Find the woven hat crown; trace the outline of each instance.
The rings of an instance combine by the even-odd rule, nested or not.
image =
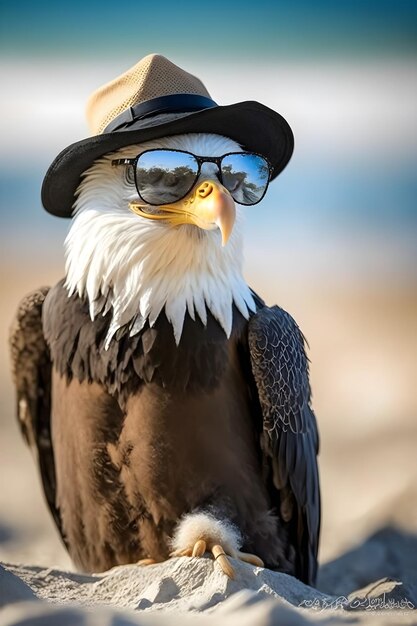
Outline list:
[[[151,54],[141,59],[138,63],[121,75],[93,92],[88,101],[86,112],[88,124],[93,135],[101,134],[106,127],[111,122],[121,113],[132,106],[151,99],[174,94],[194,94],[210,98],[210,95],[201,81],[196,77],[180,68],[163,56],[156,54]]]

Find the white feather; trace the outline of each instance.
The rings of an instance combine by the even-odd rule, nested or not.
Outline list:
[[[171,542],[172,548],[177,551],[188,549],[192,549],[197,541],[202,539],[206,542],[208,551],[215,545],[221,545],[228,554],[235,555],[241,546],[242,542],[242,538],[240,533],[236,526],[225,520],[216,518],[210,513],[201,511],[183,516],[177,525]]]
[[[188,150],[198,155],[218,156],[231,151],[240,151],[240,147],[234,141],[217,135],[191,134],[170,137],[125,148],[101,158],[84,174],[75,204],[75,215],[66,242],[66,286],[70,295],[74,293],[88,298],[91,318],[112,308],[112,318],[106,341],[107,347],[118,329],[135,319],[130,332],[134,334],[140,331],[147,318],[152,326],[163,309],[172,325],[176,342],[180,341],[186,311],[194,320],[195,312],[206,326],[208,308],[229,337],[231,332],[233,302],[246,319],[255,306],[251,293],[242,276],[242,254],[241,209],[237,206],[235,225],[227,245],[222,248],[220,231],[201,231],[198,227],[187,225],[177,227],[140,217],[130,211],[128,203],[137,198],[136,190],[126,181],[124,167],[111,167],[112,158],[132,158],[145,149],[163,147]],[[203,164],[201,178],[215,178],[214,164]]]

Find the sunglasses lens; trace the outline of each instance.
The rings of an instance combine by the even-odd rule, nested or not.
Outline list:
[[[222,164],[221,168],[223,183],[230,193],[235,201],[244,205],[251,205],[257,203],[264,195],[269,182],[269,166],[267,161],[259,155],[247,153],[225,155],[222,160]]]
[[[161,205],[173,203],[184,197],[191,189],[196,179],[198,171],[198,164],[195,158],[190,154],[165,150],[152,150],[142,154],[138,159],[136,169],[136,181],[138,192],[144,201],[152,205]]]

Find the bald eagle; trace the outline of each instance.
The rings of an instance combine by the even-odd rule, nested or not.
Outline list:
[[[66,277],[54,287],[36,290],[22,301],[13,324],[11,342],[18,415],[25,438],[35,452],[48,505],[63,540],[76,566],[87,571],[102,571],[119,564],[133,563],[152,564],[171,557],[213,555],[225,573],[233,577],[232,557],[291,574],[310,584],[315,583],[320,521],[320,500],[317,462],[318,432],[312,409],[304,337],[292,317],[278,306],[269,307],[247,284],[242,274],[242,216],[246,208],[235,204],[219,180],[217,164],[205,161],[187,202],[173,204],[174,209],[141,202],[129,167],[112,167],[112,163],[127,161],[145,151],[163,148],[216,157],[243,150],[239,144],[224,136],[189,132],[130,146],[98,158],[84,175],[76,197],[74,216],[66,242]]]

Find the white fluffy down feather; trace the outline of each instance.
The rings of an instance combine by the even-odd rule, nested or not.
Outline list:
[[[242,538],[240,532],[234,525],[227,521],[217,519],[212,514],[203,511],[189,514],[181,518],[177,526],[172,539],[172,547],[174,551],[184,550],[190,548],[192,549],[197,541],[202,539],[206,542],[208,550],[218,544],[222,546],[226,553],[232,555],[239,550],[242,544]]]

